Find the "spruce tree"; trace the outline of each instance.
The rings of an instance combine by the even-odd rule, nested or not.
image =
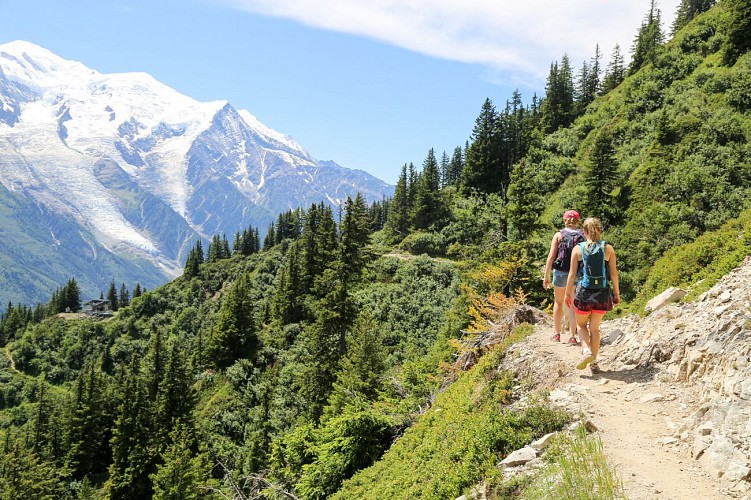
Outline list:
[[[416,188],[415,203],[413,208],[412,223],[414,228],[420,230],[439,230],[445,221],[447,211],[441,199],[440,190],[440,176],[439,167],[435,157],[434,151],[431,147],[423,164],[423,168]]]
[[[499,134],[498,123],[498,115],[490,99],[486,99],[482,106],[480,114],[476,119],[471,138],[471,143],[466,153],[465,161],[461,176],[461,190],[466,195],[477,193],[484,194],[501,192],[503,175],[501,153],[502,139]]]
[[[728,23],[730,30],[725,51],[723,57],[723,62],[728,65],[734,64],[737,59],[751,49],[751,0],[726,0],[727,9],[731,18]]]
[[[640,27],[632,47],[632,57],[628,72],[629,76],[635,73],[641,68],[648,63],[654,64],[659,49],[664,41],[664,36],[661,25],[661,12],[656,6],[656,0],[651,0],[650,9]]]
[[[678,6],[675,19],[672,25],[671,32],[673,36],[682,28],[697,16],[702,13],[708,10],[716,3],[716,0],[681,0],[681,2]]]
[[[402,168],[401,172],[396,184],[393,197],[391,203],[391,207],[388,218],[387,225],[391,230],[402,238],[406,236],[411,222],[410,211],[407,188],[407,165],[405,164]]]
[[[212,332],[208,348],[209,362],[218,368],[226,368],[239,358],[252,357],[258,346],[258,340],[252,302],[250,285],[246,275],[240,275],[222,301],[217,320]]]
[[[616,213],[615,201],[613,197],[613,190],[619,185],[618,168],[613,141],[612,133],[609,129],[605,128],[599,131],[596,136],[586,164],[583,170],[583,183],[585,188],[584,207],[586,212],[598,217],[606,224],[612,221]]]
[[[517,241],[527,240],[536,228],[538,218],[544,207],[544,201],[537,188],[533,169],[529,167],[524,159],[517,163],[512,171],[508,195],[507,214],[507,219],[514,230],[513,233]]]
[[[612,54],[603,78],[601,93],[606,94],[618,86],[625,78],[627,69],[625,63],[619,44],[615,44]]]
[[[117,291],[114,279],[111,282],[107,295],[107,299],[110,305],[110,309],[113,311],[117,311],[119,308],[119,304]]]

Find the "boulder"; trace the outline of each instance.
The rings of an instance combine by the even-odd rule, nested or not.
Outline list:
[[[652,299],[645,305],[645,312],[653,312],[658,310],[668,304],[673,302],[677,302],[687,295],[688,291],[675,287],[670,287]]]

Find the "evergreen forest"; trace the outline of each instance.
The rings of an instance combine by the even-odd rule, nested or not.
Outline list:
[[[323,203],[284,212],[267,228],[250,228],[233,236],[215,235],[205,250],[199,240],[186,259],[183,276],[153,290],[113,282],[105,294],[115,312],[104,319],[78,315],[83,303],[74,277],[61,286],[46,305],[8,304],[0,318],[0,499],[385,498],[456,498],[480,481],[497,485],[500,458],[533,439],[562,428],[571,419],[541,399],[516,408],[518,386],[513,374],[495,370],[504,345],[466,364],[471,342],[504,312],[524,304],[549,311],[553,292],[542,288],[542,272],[552,236],[569,208],[602,219],[605,239],[616,249],[623,300],[614,315],[641,311],[646,301],[669,286],[691,285],[695,296],[751,254],[751,0],[682,0],[670,26],[653,0],[634,35],[633,47],[616,47],[606,63],[595,40],[591,59],[576,67],[566,54],[551,64],[542,96],[512,95],[480,102],[475,125],[452,152],[427,151],[422,164],[403,164],[393,197],[370,203],[358,195],[335,208]],[[507,334],[504,344],[521,339],[532,330],[525,323]]]

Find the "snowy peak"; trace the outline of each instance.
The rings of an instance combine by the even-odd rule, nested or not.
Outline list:
[[[102,74],[78,62],[66,60],[29,42],[15,41],[0,46],[0,182],[10,195],[40,208],[39,212],[69,219],[94,240],[90,243],[131,262],[146,260],[169,277],[179,273],[187,251],[198,238],[209,239],[217,233],[231,235],[252,226],[263,230],[284,211],[324,201],[335,205],[360,192],[369,200],[379,200],[393,191],[389,185],[364,172],[346,169],[332,162],[317,162],[293,139],[264,125],[248,111],[234,109],[228,101],[199,102],[178,92],[145,73]],[[54,241],[65,241],[56,232]],[[58,243],[43,241],[52,247]]]

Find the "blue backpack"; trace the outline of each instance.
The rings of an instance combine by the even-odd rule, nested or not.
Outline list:
[[[608,288],[608,280],[605,257],[606,249],[606,242],[602,240],[596,243],[592,249],[588,251],[586,242],[578,243],[582,253],[582,264],[580,268],[581,274],[581,287],[589,289],[603,289]]]
[[[558,253],[552,265],[553,269],[566,272],[570,272],[570,266],[571,254],[575,246],[584,240],[583,230],[577,229],[570,229],[566,228],[559,231],[562,234],[558,246]]]

